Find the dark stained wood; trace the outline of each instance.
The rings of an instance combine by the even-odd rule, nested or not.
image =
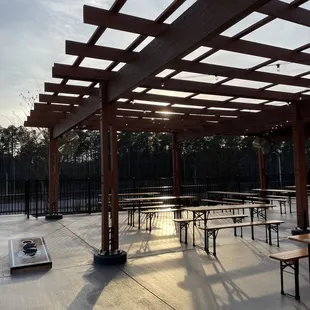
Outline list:
[[[299,228],[303,229],[307,229],[309,226],[309,216],[307,194],[307,170],[305,150],[305,132],[303,118],[299,107],[301,102],[293,102],[292,107],[292,123],[293,133],[294,155],[294,170],[296,190],[296,198],[297,220],[297,224]]]
[[[302,8],[296,7],[292,7],[292,6],[281,1],[272,1],[264,6],[260,7],[257,11],[263,14],[278,18],[295,23],[309,27],[310,27],[310,14],[308,10]]]
[[[172,156],[173,176],[173,195],[176,196],[180,196],[181,194],[181,182],[180,177],[181,179],[180,166],[180,148],[179,144],[177,140],[176,133],[173,133],[172,136]]]
[[[101,149],[101,205],[101,250],[109,252],[109,185],[110,181],[108,161],[109,152],[108,147],[108,129],[109,131],[108,124],[109,117],[108,112],[108,108],[106,84],[102,82],[100,87],[101,103],[101,108],[100,127]]]
[[[70,85],[66,85],[51,83],[45,83],[45,87],[44,87],[46,92],[65,93],[69,94],[84,95],[99,95],[99,91],[97,88],[93,88],[82,86]]]
[[[296,63],[307,65],[310,65],[309,55],[310,54],[298,51],[294,51],[287,49],[254,42],[249,41],[245,40],[239,40],[232,38],[227,37],[220,35],[211,40],[205,40],[203,44],[218,50],[221,49],[234,52],[246,54],[254,56],[269,58],[276,60],[286,61]]]
[[[235,97],[240,97],[260,99],[264,100],[295,101],[299,100],[299,94],[281,92],[277,91],[261,90],[233,86],[212,84],[197,82],[190,81],[176,80],[165,80],[164,89],[174,91],[178,91],[182,90],[186,92],[207,94],[220,95]],[[154,78],[150,80],[145,82],[140,86],[144,87],[161,89],[162,80],[159,78]],[[310,95],[304,95],[305,99],[310,98]]]
[[[235,78],[240,79],[251,80],[261,82],[277,84],[283,84],[287,85],[305,87],[309,87],[309,79],[298,78],[290,76],[282,75],[274,73],[269,73],[256,71],[252,71],[245,69],[231,68],[231,67],[202,63],[198,63],[190,61],[181,60],[177,60],[167,67],[180,71],[187,71],[195,73],[227,77],[231,79]]]
[[[259,168],[259,172],[260,188],[262,189],[266,189],[267,187],[267,177],[265,161],[265,157],[262,151],[260,150],[259,149],[258,156]]]
[[[211,39],[256,9],[270,1],[267,0],[240,0],[233,2],[226,0],[216,0],[208,1],[198,0],[165,31],[160,38],[156,38],[146,47],[140,53],[140,57],[135,61],[127,65],[118,72],[117,78],[110,81],[109,86],[109,102],[115,100],[124,93],[131,90],[138,85],[148,77],[157,73],[175,58],[194,48],[202,40],[206,38]],[[82,112],[70,115],[71,122],[76,124],[96,112],[99,106],[94,106],[87,115]],[[71,128],[62,124],[62,122],[56,127],[54,132],[62,133]],[[85,14],[85,17],[94,18],[96,12],[92,14]],[[119,26],[119,22],[112,21],[113,26]],[[221,9],[224,7],[228,8],[225,10]],[[194,33],[191,29],[195,29]]]
[[[76,80],[89,81],[104,81],[109,80],[115,77],[115,72],[110,72],[105,70],[85,67],[75,67],[68,65],[58,64],[54,64],[54,66],[52,69],[52,76],[55,78],[63,78]]]
[[[84,19],[84,23],[89,24],[120,30],[130,32],[147,35],[148,36],[153,36],[155,37],[167,30],[167,25],[163,24],[157,23],[153,21],[137,17],[120,13],[116,14],[107,10],[101,9],[94,7],[84,5],[83,12]]]
[[[128,51],[119,49],[101,46],[90,45],[83,43],[71,41],[66,41],[66,54],[70,55],[74,55],[92,58],[99,59],[115,61],[124,62],[129,62],[133,60],[137,57],[138,53]]]

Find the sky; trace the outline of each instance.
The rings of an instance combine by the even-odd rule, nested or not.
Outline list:
[[[44,93],[44,82],[59,82],[60,80],[52,79],[51,70],[54,63],[72,64],[76,57],[65,55],[65,40],[72,40],[82,42],[86,42],[95,30],[95,26],[83,24],[83,5],[85,4],[107,9],[113,4],[114,0],[0,0],[0,38],[1,42],[0,55],[0,126],[6,126],[11,124],[20,125],[25,119],[30,109],[26,102],[21,98],[21,94],[27,97],[36,96],[39,92]],[[257,42],[289,48],[295,48],[309,42],[310,29],[280,20],[275,20],[266,26],[245,37],[245,39]],[[155,19],[173,0],[128,0],[121,12],[151,19]],[[203,62],[248,68],[265,60],[250,56],[246,57],[222,51],[213,55]],[[134,39],[136,35],[113,30],[107,30],[97,44],[125,49]],[[231,36],[241,30],[243,26],[248,26],[263,18],[262,14],[254,13],[236,25],[224,32],[224,35]],[[310,69],[310,67],[301,65],[283,65],[280,72],[276,72],[275,66],[261,69],[262,71],[293,75]],[[110,63],[106,61],[97,61],[86,59],[81,65],[105,68]],[[184,6],[173,16],[167,21],[170,23],[196,0],[187,0]],[[190,74],[182,73],[178,78],[190,79]],[[230,85],[242,85],[243,81],[234,80]],[[310,5],[308,1],[303,7],[310,10]],[[285,85],[281,90],[290,91]],[[199,78],[196,74],[195,79]]]

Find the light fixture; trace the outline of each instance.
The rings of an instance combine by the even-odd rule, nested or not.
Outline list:
[[[279,63],[275,66],[277,66],[277,72],[280,72],[280,64]]]
[[[164,81],[163,79],[161,82],[161,87],[163,88],[165,86]]]

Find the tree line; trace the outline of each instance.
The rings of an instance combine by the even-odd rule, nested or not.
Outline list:
[[[183,142],[180,144],[181,154],[181,174],[184,179],[200,178],[209,177],[223,179],[232,179],[238,176],[253,178],[257,178],[258,172],[257,150],[252,145],[253,137],[235,137],[212,136]],[[38,130],[31,129],[21,126],[9,126],[5,128],[0,126],[0,180],[38,179],[42,180],[48,178],[48,130]],[[132,178],[147,179],[154,179],[172,176],[171,134],[162,133],[148,133],[144,132],[138,133],[118,132],[119,178],[124,179]],[[79,145],[76,151],[60,157],[60,177],[69,179],[100,178],[100,134],[96,131],[78,131],[79,139]],[[293,173],[293,149],[291,141],[286,141],[273,146],[271,152],[266,155],[266,161],[268,174],[279,174],[278,160],[280,156],[282,173],[287,174]],[[310,145],[307,141],[306,152],[308,161],[310,150]]]

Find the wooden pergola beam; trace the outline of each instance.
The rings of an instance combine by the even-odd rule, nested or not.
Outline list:
[[[110,11],[86,5],[84,5],[83,9],[84,23],[98,26],[110,28],[123,31],[136,33],[144,35],[156,37],[168,29],[168,25],[164,24],[156,23],[150,20],[134,16],[124,14],[120,13],[116,14]]]
[[[98,88],[92,88],[84,86],[71,85],[65,84],[67,85],[52,83],[45,83],[45,84],[44,88],[46,92],[48,92],[63,93],[81,95],[99,95],[99,91]]]
[[[298,7],[292,7],[292,6],[281,1],[273,1],[257,9],[258,12],[277,18],[278,18],[304,26],[310,27],[310,14],[308,10]]]
[[[83,43],[71,41],[66,40],[66,54],[92,58],[99,59],[115,61],[121,62],[125,62],[127,63],[133,61],[137,57],[138,53],[119,49],[115,48],[106,47],[102,46],[90,45]]]
[[[257,71],[253,71],[245,69],[233,68],[225,66],[193,62],[184,60],[177,60],[168,66],[169,69],[173,69],[179,71],[186,71],[194,73],[205,74],[217,76],[223,76],[232,79],[241,79],[267,83],[274,84],[283,84],[292,86],[296,86],[308,88],[310,84],[309,79],[299,78],[294,77],[280,74],[273,73],[269,73]]]
[[[75,80],[90,81],[106,81],[111,79],[115,77],[116,72],[110,72],[105,70],[85,67],[75,67],[68,65],[58,64],[54,64],[53,68],[52,69],[52,74],[53,78],[62,78]]]
[[[141,87],[160,89],[175,91],[181,91],[193,93],[204,94],[220,95],[234,97],[241,97],[258,99],[262,100],[281,101],[298,101],[300,96],[299,94],[281,92],[277,91],[264,90],[260,90],[236,86],[222,85],[213,84],[198,82],[179,80],[171,79],[165,80],[164,88],[161,87],[162,81],[160,78],[153,78],[144,83],[142,83]],[[308,99],[310,96],[308,95],[303,95],[304,99]]]
[[[241,40],[223,36],[224,35],[220,35],[211,40],[207,40],[203,41],[203,45],[219,50],[224,50],[239,53],[255,56],[267,58],[277,60],[291,62],[306,65],[310,65],[310,61],[309,54],[303,52],[272,46],[265,44],[258,43],[245,40]]]
[[[122,68],[117,74],[117,77],[109,82],[108,91],[108,102],[115,100],[125,93],[140,85],[146,79],[151,76],[156,74],[170,62],[196,46],[205,38],[211,39],[243,18],[253,11],[257,9],[271,0],[237,0],[232,3],[230,0],[209,0],[211,1],[198,0],[182,15],[168,27],[160,37],[155,39],[140,52],[140,57],[136,60]],[[66,120],[59,123],[54,129],[53,134],[54,138],[67,131],[80,122],[94,113],[99,109],[99,104],[82,108],[77,113],[73,114]],[[88,12],[84,10],[84,15],[85,21],[91,22],[91,19],[97,18],[97,22],[102,21],[102,15],[95,13],[100,11],[91,11],[84,7]],[[120,19],[113,21],[113,16],[104,23],[104,27],[109,26],[108,22],[112,20],[110,27],[114,24],[115,27],[120,25]],[[131,26],[126,24],[126,31],[134,31],[128,28],[133,26],[135,21],[130,21]],[[123,20],[123,25],[129,21]],[[137,27],[141,28],[141,21]]]

